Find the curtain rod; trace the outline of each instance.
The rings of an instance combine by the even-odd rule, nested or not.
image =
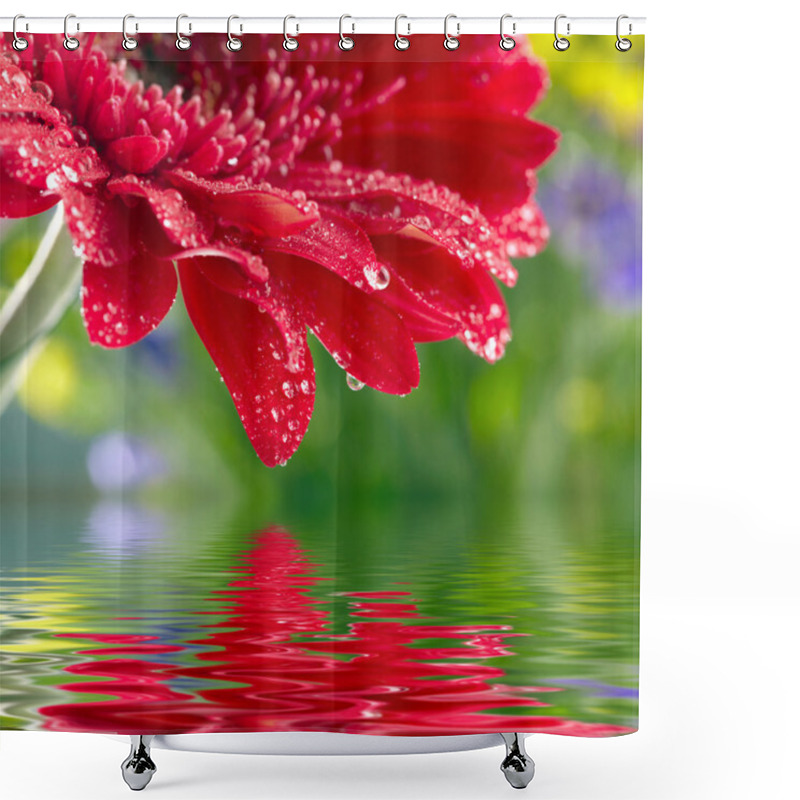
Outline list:
[[[344,34],[374,33],[395,34],[396,17],[357,17],[346,15],[342,22],[339,17],[289,17],[285,23],[284,17],[235,17],[230,32],[240,35],[263,33],[283,34],[284,30],[293,36],[305,33],[340,33],[340,27]],[[558,27],[559,35],[615,35],[617,31],[617,17],[573,17],[559,14]],[[500,17],[460,17],[452,14],[447,28],[452,36],[486,33],[500,33]],[[515,17],[507,15],[503,27],[506,35],[554,34],[555,17]],[[89,17],[70,15],[68,23],[69,34],[73,36],[89,32],[122,32],[122,17]],[[143,33],[176,33],[176,17],[141,17],[129,16],[126,27],[128,34]],[[198,17],[182,14],[179,27],[183,35],[194,33],[227,33],[228,17]],[[420,17],[400,16],[399,32],[403,37],[418,34],[444,34],[444,17]],[[65,17],[20,17],[17,22],[17,33],[64,33]],[[619,33],[624,36],[639,35],[645,32],[645,17],[623,17]],[[0,17],[0,32],[12,32],[14,16]]]

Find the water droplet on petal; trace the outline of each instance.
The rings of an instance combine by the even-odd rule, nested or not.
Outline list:
[[[346,377],[346,382],[348,387],[353,391],[359,391],[365,387],[365,383],[360,381],[356,378],[348,373]]]
[[[54,95],[51,87],[47,83],[40,81],[33,81],[30,86],[31,90],[39,94],[44,98],[46,102],[51,103]]]
[[[78,175],[76,171],[70,167],[65,164],[61,166],[64,174],[70,182],[74,183],[78,182]]]
[[[387,288],[390,282],[390,274],[388,270],[385,266],[381,266],[376,279],[374,286],[377,290],[383,290]]]
[[[381,265],[377,268],[371,265],[364,268],[363,272],[370,286],[374,289],[379,290],[383,290],[387,288],[390,282],[390,273],[386,267]]]

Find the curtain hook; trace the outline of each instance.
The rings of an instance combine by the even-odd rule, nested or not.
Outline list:
[[[242,49],[243,44],[242,40],[232,35],[231,30],[231,25],[232,21],[240,18],[235,15],[228,16],[227,27],[227,39],[226,46],[229,51],[233,52],[237,52]],[[240,33],[243,27],[240,24]]]
[[[284,19],[283,31],[284,37],[283,48],[288,51],[293,51],[297,49],[299,45],[299,41],[295,38],[289,36],[287,28],[289,19],[296,19],[296,17],[288,14]],[[299,30],[299,25],[297,29]]]
[[[76,14],[67,14],[64,19],[64,38],[63,47],[69,51],[73,51],[77,49],[80,43],[78,39],[70,35],[68,31],[68,24],[70,19],[76,19]],[[79,31],[79,24],[76,24],[76,31]]]
[[[631,49],[632,45],[630,39],[620,37],[620,22],[624,19],[629,19],[628,15],[621,15],[617,18],[616,27],[616,32],[617,40],[615,44],[616,49],[621,52],[625,52]],[[632,34],[632,26],[630,22],[628,24],[628,34]]]
[[[13,39],[12,46],[16,51],[21,52],[25,50],[29,45],[29,41],[19,36],[17,32],[17,26],[18,20],[27,18],[23,15],[19,14],[14,16],[12,26]],[[27,30],[27,23],[26,28]]]
[[[450,19],[457,19],[457,14],[448,14],[444,20],[444,47],[448,50],[452,51],[458,49],[460,43],[457,37],[460,32],[460,22],[456,21],[456,36],[454,37],[449,34],[448,29],[448,24]]]
[[[339,46],[341,50],[346,51],[352,50],[355,44],[353,38],[344,36],[343,31],[343,24],[345,19],[352,19],[351,15],[345,14],[340,17],[339,24],[339,33],[340,37],[339,42]],[[354,33],[355,27],[353,22],[352,27]]]
[[[122,48],[127,51],[131,51],[137,48],[139,41],[132,37],[127,34],[127,21],[130,19],[135,19],[134,15],[130,14],[126,14],[123,18],[122,27]],[[138,24],[135,22],[135,30],[138,30]]]
[[[554,30],[555,37],[554,44],[554,48],[559,51],[562,52],[568,49],[570,45],[569,39],[560,36],[558,30],[558,24],[560,19],[567,19],[567,15],[563,14],[560,14],[555,17]],[[567,21],[566,31],[568,37],[570,34],[570,23]]]
[[[402,14],[395,17],[395,41],[394,45],[397,50],[402,51],[407,50],[410,46],[410,39],[399,35],[399,19],[409,19],[406,15]],[[408,33],[410,36],[410,23],[407,23],[408,27]]]
[[[180,24],[182,19],[188,18],[188,14],[179,14],[176,19],[176,40],[175,44],[177,49],[184,51],[189,49],[191,45],[191,40],[183,35],[180,30]],[[189,32],[191,32],[191,23],[189,23]]]
[[[515,40],[504,33],[504,24],[506,19],[512,18],[512,14],[503,14],[500,20],[500,41],[499,45],[501,49],[508,51],[512,50],[516,44]],[[516,32],[516,24],[512,22],[512,34]]]

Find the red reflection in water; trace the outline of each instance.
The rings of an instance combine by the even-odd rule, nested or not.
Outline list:
[[[447,626],[426,624],[407,591],[348,593],[350,622],[347,634],[331,635],[329,603],[309,596],[308,589],[322,579],[311,574],[313,567],[288,532],[273,527],[258,534],[254,548],[242,558],[241,576],[211,599],[224,602],[224,611],[199,612],[225,615],[218,623],[201,626],[214,632],[185,644],[209,648],[194,657],[201,665],[185,666],[151,659],[189,651],[183,644],[166,644],[155,636],[76,633],[58,635],[101,643],[101,648],[76,651],[92,659],[64,668],[71,675],[103,680],[76,681],[57,686],[64,691],[108,695],[116,699],[41,707],[48,730],[130,733],[172,733],[284,731],[321,731],[392,735],[438,735],[505,731],[544,732],[584,736],[604,736],[631,732],[622,726],[576,722],[554,717],[514,713],[519,710],[547,706],[532,695],[555,690],[542,687],[516,687],[494,682],[504,677],[504,670],[481,661],[513,654],[504,641],[517,635],[506,625]],[[172,687],[187,683],[202,685],[207,681],[234,684],[185,692]]]

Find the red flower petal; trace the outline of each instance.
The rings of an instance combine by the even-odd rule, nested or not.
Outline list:
[[[396,233],[439,245],[460,260],[465,267],[477,266],[486,269],[510,286],[515,284],[518,274],[506,255],[506,245],[493,224],[474,206],[446,187],[437,185],[430,181],[421,182],[408,175],[386,175],[382,173],[367,172],[338,164],[335,170],[323,165],[305,163],[296,167],[291,176],[291,186],[302,185],[319,200],[324,200],[327,207],[335,207],[350,217],[370,235]]]
[[[263,241],[263,250],[299,256],[322,265],[355,286],[369,292],[373,290],[374,276],[378,274],[381,266],[378,262],[370,240],[362,228],[336,209],[320,206],[320,220],[307,228],[302,233],[280,239],[271,238]]]
[[[180,261],[186,261],[202,272],[204,278],[222,291],[255,305],[261,313],[269,314],[283,337],[287,369],[292,372],[299,372],[305,367],[304,361],[307,348],[305,327],[299,318],[293,304],[276,301],[267,282],[269,273],[260,258],[246,251],[231,247],[226,244],[216,243],[181,253],[175,257]]]
[[[60,199],[57,195],[46,193],[14,180],[7,175],[4,169],[0,169],[0,217],[7,218],[24,218],[44,211],[56,204]]]
[[[445,340],[458,334],[461,326],[457,320],[437,310],[418,294],[412,290],[398,272],[392,270],[389,285],[382,291],[379,299],[398,314],[412,338],[416,342],[428,342]]]
[[[166,179],[184,193],[205,204],[216,217],[219,224],[263,236],[281,237],[300,232],[319,219],[319,212],[315,203],[308,201],[304,193],[298,191],[294,196],[288,192],[265,183],[253,185],[244,185],[200,178],[191,173],[176,170],[165,175]]]
[[[202,176],[212,176],[218,171],[223,154],[223,149],[214,137],[204,142],[191,156],[184,160],[181,164],[182,169],[192,172]]]
[[[532,257],[541,251],[545,246],[549,237],[549,229],[541,210],[531,195],[529,201],[505,215],[495,222],[499,234],[505,240],[508,254],[512,257]]]
[[[58,49],[53,47],[48,47],[42,66],[42,73],[43,79],[53,92],[53,102],[59,107],[69,107],[73,98],[70,94],[64,62]]]
[[[364,78],[354,98],[356,109],[362,99],[374,94],[399,74],[405,79],[403,91],[388,97],[382,105],[391,113],[403,113],[413,102],[432,102],[442,104],[468,104],[476,108],[491,108],[502,113],[525,113],[540,100],[547,86],[547,71],[543,64],[534,57],[527,37],[518,37],[515,49],[507,52],[499,50],[497,35],[475,35],[464,38],[458,50],[449,52],[442,49],[442,35],[415,35],[413,51],[387,51],[380,37],[366,37],[357,53],[348,56],[349,64],[357,54],[359,63],[352,65],[364,72]],[[318,68],[324,75],[326,64]]]
[[[108,347],[122,347],[135,343],[155,329],[169,310],[175,298],[177,289],[177,277],[172,262],[152,258],[146,254],[137,254],[128,263],[105,267],[89,260],[84,264],[82,298],[82,314],[91,342]]]
[[[112,195],[143,197],[147,200],[151,209],[161,225],[164,232],[171,242],[184,248],[195,248],[207,243],[213,230],[213,220],[209,215],[196,213],[176,189],[163,187],[151,181],[131,175],[120,178],[109,180],[107,187]]]
[[[125,171],[135,173],[146,173],[152,170],[165,155],[166,151],[159,139],[153,136],[143,135],[133,135],[112,140],[106,149],[106,155]]]
[[[70,186],[63,191],[66,222],[74,241],[76,253],[86,262],[92,262],[103,267],[117,267],[123,271],[126,265],[135,261],[141,248],[138,241],[139,230],[133,215],[135,210],[126,206],[123,201],[98,192],[86,193]]]
[[[418,241],[396,236],[373,237],[377,254],[402,275],[412,290],[439,311],[458,321],[460,325],[459,337],[471,350],[491,363],[502,357],[507,343],[511,338],[507,311],[504,300],[491,275],[482,270],[464,269],[455,258],[437,248]]]
[[[70,131],[64,127],[56,128],[23,116],[13,116],[9,118],[0,118],[0,153],[2,157],[2,168],[12,179],[48,193],[60,193],[64,187],[80,184],[94,184],[108,176],[108,172],[93,149],[78,147]]]
[[[272,279],[272,294],[277,301],[292,305],[341,367],[354,377],[380,391],[404,396],[419,384],[419,366],[414,343],[406,327],[395,312],[379,301],[381,292],[366,295],[328,270],[309,261],[272,255],[268,257]]]
[[[226,383],[246,432],[260,459],[269,466],[284,463],[297,449],[305,433],[313,410],[315,387],[313,363],[306,344],[302,369],[294,373],[287,368],[287,355],[283,336],[270,315],[260,313],[258,306],[219,289],[206,278],[194,259],[186,259],[179,267],[182,290],[189,316]]]
[[[351,125],[344,127],[341,141],[333,146],[335,156],[345,162],[369,168],[408,173],[422,179],[428,178],[459,192],[469,201],[478,204],[486,215],[503,214],[526,201],[529,193],[527,172],[544,162],[555,150],[558,135],[555,130],[521,116],[499,115],[488,109],[459,109],[433,105],[406,109],[403,116],[376,114],[353,120]]]

